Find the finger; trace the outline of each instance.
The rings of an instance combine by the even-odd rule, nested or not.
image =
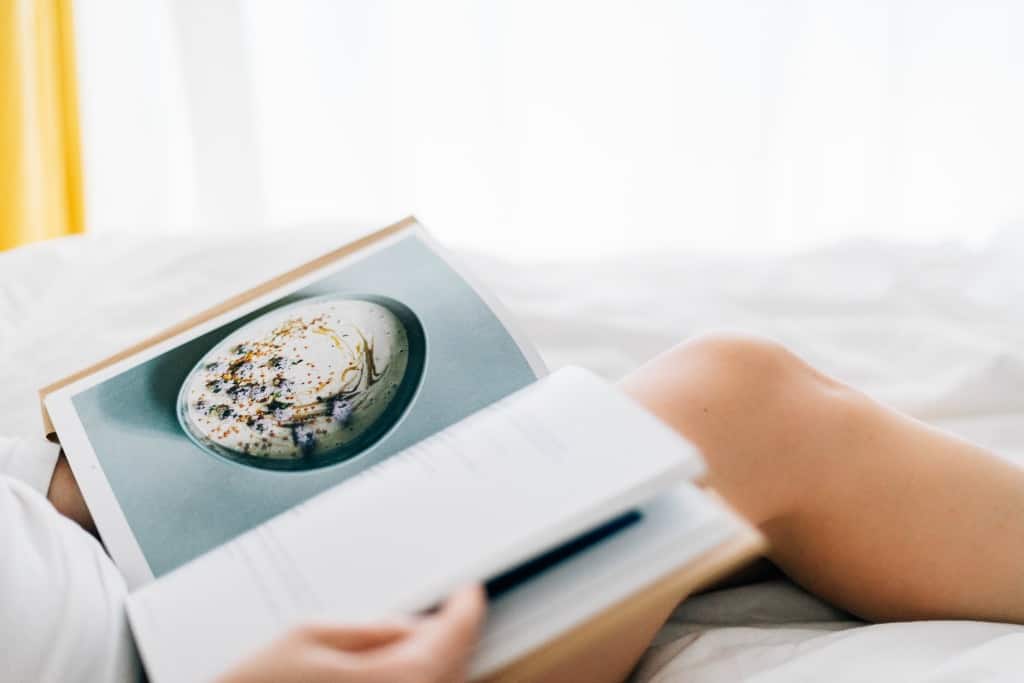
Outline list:
[[[417,626],[415,620],[399,621],[359,626],[324,624],[310,624],[299,629],[300,637],[332,649],[350,652],[361,652],[389,645],[409,636]]]
[[[486,610],[486,600],[483,588],[478,584],[474,584],[462,588],[454,592],[430,621],[444,623],[470,629],[474,636],[482,624]]]
[[[437,612],[423,619],[407,640],[397,645],[401,648],[415,651],[418,656],[425,656],[432,661],[445,663],[445,669],[452,671],[460,670],[468,658],[476,641],[485,616],[486,603],[483,589],[477,584],[459,590],[448,599]]]

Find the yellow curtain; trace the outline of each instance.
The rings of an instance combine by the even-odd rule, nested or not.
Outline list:
[[[71,0],[0,0],[0,250],[28,242],[83,231],[84,225]]]

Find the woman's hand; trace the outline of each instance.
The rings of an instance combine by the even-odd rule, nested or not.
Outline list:
[[[96,530],[93,520],[65,456],[61,451],[52,476],[48,490],[47,497],[59,513],[77,523],[90,533],[96,536]]]
[[[221,678],[218,683],[458,683],[465,680],[468,663],[485,614],[485,601],[482,588],[475,586],[458,591],[436,613],[407,622],[361,627],[319,625],[297,628],[250,658]]]

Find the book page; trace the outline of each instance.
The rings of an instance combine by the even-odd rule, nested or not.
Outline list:
[[[526,386],[547,373],[537,355],[496,301],[457,268],[416,221],[405,221],[357,249],[343,248],[235,297],[215,309],[119,356],[48,394],[45,405],[109,553],[132,589],[158,578]]]
[[[296,623],[309,619],[359,623],[430,607],[462,583],[484,580],[650,499],[679,482],[700,473],[703,461],[688,443],[614,387],[580,369],[565,369],[345,482],[140,590],[129,599],[129,614],[148,670],[153,680],[204,680]]]
[[[489,675],[607,609],[639,593],[656,582],[689,566],[704,554],[727,542],[745,528],[745,523],[692,483],[686,482],[639,508],[641,518],[638,522],[524,583],[490,603],[486,623],[471,665],[471,678]]]

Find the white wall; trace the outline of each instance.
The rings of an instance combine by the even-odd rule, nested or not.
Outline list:
[[[143,0],[124,4],[79,0],[90,224],[96,229],[274,229],[353,218],[382,221],[414,211],[450,243],[525,257],[573,254],[599,256],[622,249],[789,249],[860,235],[902,239],[983,241],[992,231],[1024,220],[1024,73],[1024,4],[1016,2],[756,2],[752,0],[603,2],[402,2]]]

